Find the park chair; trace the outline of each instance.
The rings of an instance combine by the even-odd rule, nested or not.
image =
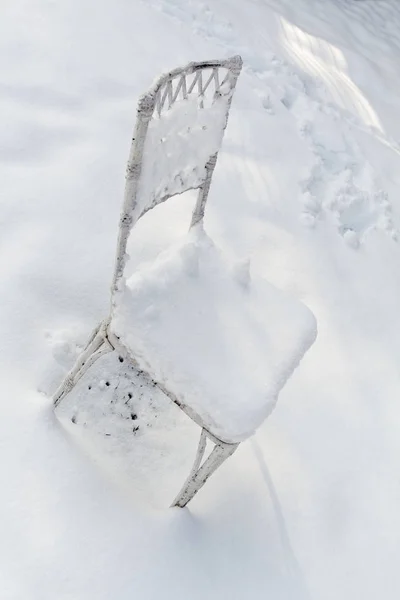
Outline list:
[[[275,404],[278,393],[314,339],[316,330],[314,317],[306,307],[264,281],[252,278],[245,264],[233,269],[203,229],[203,217],[212,177],[227,121],[232,98],[242,65],[241,57],[235,56],[230,59],[192,63],[161,76],[149,91],[139,99],[136,125],[127,168],[125,195],[120,222],[115,269],[112,284],[110,313],[94,332],[76,363],[54,395],[56,407],[94,362],[106,353],[114,351],[129,360],[146,375],[150,386],[157,386],[202,429],[192,471],[172,505],[182,507],[188,503],[211,475],[264,420]],[[187,238],[160,255],[153,264],[138,269],[128,281],[124,278],[127,240],[135,224],[149,210],[172,197],[191,189],[199,190]],[[207,443],[211,443],[212,449],[207,458],[203,461]]]

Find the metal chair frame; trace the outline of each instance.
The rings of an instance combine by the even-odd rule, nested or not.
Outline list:
[[[55,408],[73,388],[84,374],[100,357],[109,352],[116,351],[137,366],[135,359],[121,341],[110,329],[114,308],[118,300],[118,293],[124,284],[124,272],[127,258],[126,249],[128,238],[135,223],[148,211],[158,204],[167,200],[177,193],[154,194],[150,202],[142,208],[139,203],[140,187],[145,147],[149,124],[152,119],[162,119],[166,112],[179,101],[185,106],[184,101],[197,95],[198,101],[198,110],[202,110],[207,95],[213,90],[212,105],[223,97],[226,106],[222,128],[222,134],[227,123],[231,101],[242,65],[241,56],[235,56],[225,60],[220,60],[191,63],[161,76],[149,91],[139,99],[136,123],[127,167],[124,200],[119,226],[116,260],[111,289],[111,303],[109,315],[95,330],[75,364],[55,393],[53,399]],[[192,469],[185,483],[173,502],[172,506],[185,507],[215,471],[238,447],[239,443],[228,443],[214,436],[205,426],[201,417],[188,406],[178,400],[175,395],[147,374],[152,385],[157,386],[195,422],[202,428],[196,456]],[[202,221],[212,178],[218,155],[218,151],[210,155],[205,165],[199,165],[203,170],[203,174],[195,185],[180,174],[181,187],[178,193],[193,189],[198,189],[197,201],[192,215],[190,228]],[[215,445],[208,457],[202,463],[208,439]]]

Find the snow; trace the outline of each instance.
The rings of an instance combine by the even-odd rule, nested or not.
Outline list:
[[[212,434],[226,442],[236,443],[252,435],[273,409],[279,392],[305,353],[314,341],[316,334],[316,324],[312,313],[298,302],[262,280],[250,277],[250,281],[245,280],[242,270],[235,273],[221,252],[207,235],[202,225],[192,228],[185,241],[159,255],[151,266],[132,275],[118,300],[111,324],[111,328],[138,363],[140,367],[176,397]]]
[[[102,357],[86,375],[80,379],[76,387],[57,408],[57,417],[85,454],[97,464],[112,481],[126,493],[133,495],[145,505],[160,509],[164,509],[171,504],[190,472],[197,449],[198,437],[198,427],[149,380],[147,376],[129,361],[113,353]]]
[[[0,25],[1,98],[0,327],[2,342],[0,351],[1,401],[0,590],[4,600],[175,598],[367,599],[399,598],[399,410],[398,406],[400,337],[399,305],[399,90],[400,7],[396,0],[256,0],[252,1],[150,0],[146,2],[7,0],[2,3]],[[165,508],[198,442],[184,421],[153,399],[170,429],[154,425],[149,398],[136,408],[143,427],[134,435],[130,413],[106,412],[112,390],[83,394],[91,374],[56,419],[49,398],[35,390],[55,385],[97,323],[107,314],[119,214],[123,196],[124,172],[138,97],[158,74],[192,60],[231,56],[239,52],[245,60],[210,193],[204,229],[246,280],[246,261],[251,260],[251,278],[262,277],[310,308],[318,320],[318,338],[280,394],[277,406],[263,425],[207,483],[186,511]],[[130,243],[130,273],[149,266],[163,250],[187,234],[194,197],[189,193],[156,208],[140,220]],[[110,355],[101,380],[115,379],[115,355]],[[233,195],[225,193],[227,172],[232,176]],[[139,465],[152,448],[147,470]],[[177,436],[170,435],[176,418]]]

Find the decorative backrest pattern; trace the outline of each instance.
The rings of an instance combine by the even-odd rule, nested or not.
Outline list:
[[[138,104],[137,117],[127,168],[124,203],[121,218],[115,270],[112,289],[116,291],[124,270],[127,238],[134,223],[150,209],[171,197],[191,189],[199,189],[198,199],[192,216],[192,225],[202,219],[213,172],[227,122],[231,100],[243,62],[238,55],[226,60],[191,63],[161,76],[149,91],[141,97]]]

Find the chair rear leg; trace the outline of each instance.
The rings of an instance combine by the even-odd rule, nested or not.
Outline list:
[[[88,343],[85,348],[79,356],[71,370],[70,370],[61,384],[54,394],[53,400],[55,408],[65,396],[71,391],[78,381],[87,370],[99,358],[106,353],[114,349],[107,339],[105,323],[101,323],[91,336]]]
[[[210,477],[223,462],[233,454],[237,448],[239,444],[229,444],[218,440],[215,445],[211,453],[200,467],[201,460],[204,454],[205,446],[205,431],[203,428],[194,464],[190,474],[183,487],[175,499],[171,506],[184,508],[193,498]]]

